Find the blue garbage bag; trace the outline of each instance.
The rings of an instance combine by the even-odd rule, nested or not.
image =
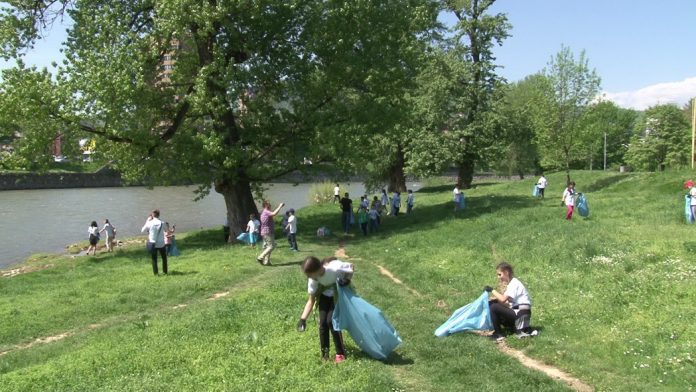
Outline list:
[[[389,355],[402,341],[398,333],[383,315],[380,310],[355,294],[349,286],[338,286],[338,295],[332,321],[334,330],[347,330],[355,342],[362,350],[373,358],[384,361]]]
[[[685,195],[685,216],[687,224],[691,224],[694,223],[694,216],[692,216],[691,205],[691,198],[689,194]]]
[[[169,252],[168,256],[178,256],[180,255],[180,251],[179,251],[177,246],[175,237],[173,237],[172,240],[169,250]]]
[[[533,189],[532,196],[535,197],[539,197],[540,195],[540,193],[538,185],[535,185]]]
[[[585,198],[583,193],[579,193],[579,194],[575,203],[577,208],[580,215],[580,216],[585,217],[589,216],[589,207],[586,198]]]
[[[434,334],[439,337],[443,337],[455,333],[470,330],[492,330],[493,327],[490,316],[490,310],[488,302],[489,296],[485,290],[476,300],[456,310],[448,320],[435,330]]]
[[[242,232],[236,239],[247,244],[251,244],[251,238],[248,232]]]

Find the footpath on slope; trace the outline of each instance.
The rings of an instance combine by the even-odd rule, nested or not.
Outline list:
[[[30,342],[17,344],[0,352],[0,357],[13,352],[31,348],[39,345],[56,342],[70,337],[88,332],[97,329],[108,327],[119,324],[136,321],[143,316],[144,312],[127,316],[115,316],[104,320],[98,323],[94,323],[84,327],[78,327],[71,330],[48,336],[38,338]],[[199,303],[205,301],[215,301],[253,286],[261,286],[269,282],[268,276],[272,274],[278,274],[284,269],[280,268],[264,269],[265,272],[257,275],[241,283],[235,284],[223,291],[214,293],[205,299],[193,299],[185,303],[164,306],[163,308],[174,310],[185,308],[194,303]],[[156,308],[149,311],[159,312],[160,311]]]
[[[524,366],[530,369],[541,372],[549,377],[563,382],[572,389],[579,392],[591,392],[595,390],[592,387],[581,380],[555,367],[529,357],[521,351],[510,347],[505,341],[496,344],[501,352],[517,360]],[[415,296],[422,297],[423,295],[403,282],[387,269],[379,264],[372,263],[377,267],[380,273],[398,285],[403,287]],[[341,241],[338,248],[335,253],[335,257],[343,259],[350,259],[345,250],[345,242]],[[438,301],[438,307],[446,307],[443,301]],[[496,255],[495,247],[492,248],[493,254]],[[489,335],[481,332],[480,335]]]

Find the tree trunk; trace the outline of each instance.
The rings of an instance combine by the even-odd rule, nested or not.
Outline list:
[[[253,213],[258,217],[258,210],[253,198],[249,181],[245,180],[241,180],[233,181],[225,179],[215,182],[215,190],[223,196],[225,201],[227,220],[230,230],[229,242],[234,242],[238,234],[246,230],[246,226],[249,220],[249,215]]]
[[[473,157],[466,155],[459,163],[457,185],[462,189],[470,189],[473,181],[474,165],[475,165]]]
[[[396,191],[402,193],[407,191],[406,185],[406,181],[404,172],[405,156],[401,146],[399,144],[395,160],[393,161],[388,170],[388,184],[387,188],[388,192],[392,192]]]

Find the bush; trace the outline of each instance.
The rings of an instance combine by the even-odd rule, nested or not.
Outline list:
[[[322,204],[331,203],[334,197],[333,190],[335,184],[331,182],[325,181],[324,182],[312,184],[308,192],[308,199],[311,204]]]

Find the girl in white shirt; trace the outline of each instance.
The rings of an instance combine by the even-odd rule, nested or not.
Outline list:
[[[564,192],[562,196],[562,202],[566,205],[567,209],[566,218],[568,220],[572,219],[574,208],[574,201],[576,196],[575,187],[575,182],[570,182]]]
[[[502,294],[488,286],[483,288],[491,294],[491,300],[489,304],[491,318],[494,328],[494,333],[491,337],[497,341],[504,339],[503,331],[503,327],[515,332],[519,338],[535,335],[530,326],[531,312],[531,298],[525,286],[518,279],[514,277],[512,266],[505,262],[501,262],[496,268],[497,276],[501,286],[506,286],[505,290]]]
[[[297,326],[298,331],[304,332],[306,328],[306,320],[311,312],[316,300],[318,299],[319,319],[319,328],[321,355],[323,360],[329,360],[329,331],[332,335],[336,351],[335,362],[339,363],[345,360],[345,349],[341,332],[333,329],[332,320],[335,303],[335,289],[337,284],[343,286],[349,285],[353,274],[353,265],[330,256],[322,261],[313,256],[308,256],[304,261],[302,267],[303,272],[308,278],[308,289],[309,297],[306,303]]]

